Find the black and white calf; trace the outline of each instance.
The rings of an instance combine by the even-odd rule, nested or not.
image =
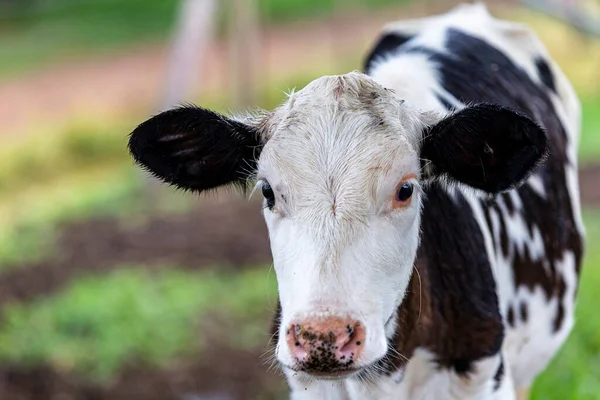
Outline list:
[[[256,172],[257,187],[265,197],[264,217],[268,226],[281,302],[273,327],[277,338],[276,357],[288,377],[293,399],[511,399],[529,387],[563,343],[571,330],[582,250],[583,229],[580,215],[576,153],[580,123],[579,103],[570,84],[533,33],[521,25],[493,19],[482,5],[463,5],[442,16],[395,23],[386,28],[366,63],[366,73],[321,77],[290,97],[278,109],[260,115],[229,118],[201,108],[188,107],[167,111],[141,124],[132,134],[129,147],[137,162],[162,180],[185,189],[201,191],[229,184],[245,185],[248,172]]]

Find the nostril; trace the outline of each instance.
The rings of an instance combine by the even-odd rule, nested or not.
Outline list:
[[[300,324],[292,324],[288,329],[286,333],[286,341],[291,352],[293,356],[299,360],[304,360],[308,356],[307,341],[302,337],[301,332],[301,328]]]
[[[343,357],[352,356],[357,355],[364,344],[366,334],[365,333],[365,329],[357,322],[354,326],[347,326],[347,334],[345,337],[344,344],[339,348],[340,356]]]

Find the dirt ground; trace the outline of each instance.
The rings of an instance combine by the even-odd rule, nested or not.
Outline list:
[[[0,368],[0,398],[4,400],[267,400],[282,399],[286,390],[282,377],[274,372],[267,372],[259,353],[248,353],[230,350],[222,346],[215,346],[200,359],[178,365],[166,370],[131,369],[124,372],[115,383],[107,387],[86,383],[71,377],[62,375],[50,368],[38,367],[30,369]]]
[[[249,202],[240,195],[231,195],[216,201],[207,201],[199,208],[187,214],[158,217],[136,226],[126,226],[115,218],[88,220],[63,227],[57,244],[56,257],[11,269],[0,276],[0,308],[8,301],[24,301],[56,291],[81,275],[100,274],[123,265],[142,265],[146,268],[153,269],[175,265],[193,269],[205,268],[218,265],[220,269],[235,268],[269,262],[270,256],[266,228],[260,212],[260,204],[256,201]]]
[[[579,180],[582,204],[599,207],[600,205],[600,165],[594,165],[592,166],[587,166],[581,169],[579,175]]]

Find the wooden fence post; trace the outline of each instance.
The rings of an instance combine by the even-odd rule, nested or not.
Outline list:
[[[209,44],[213,37],[217,0],[182,0],[176,31],[173,42],[167,73],[167,80],[163,97],[160,102],[158,107],[161,111],[174,106],[185,99],[191,89],[198,81],[197,77]]]
[[[259,70],[262,58],[260,44],[260,22],[258,4],[257,0],[230,0],[229,37],[229,61],[230,80],[233,93],[233,105],[238,108],[256,104],[256,93]]]

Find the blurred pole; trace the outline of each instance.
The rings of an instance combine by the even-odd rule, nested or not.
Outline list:
[[[176,106],[185,100],[191,89],[197,82],[208,46],[213,37],[217,6],[217,0],[182,0],[174,34],[167,66],[166,81],[163,94],[157,105],[157,111],[163,111]],[[162,185],[155,179],[144,173],[143,191],[144,199],[149,211],[155,211],[158,207],[159,196]]]
[[[260,45],[260,28],[258,4],[258,0],[230,0],[229,35],[229,61],[230,80],[233,93],[233,106],[237,108],[246,107],[250,105],[256,105],[256,94],[258,74],[260,69],[262,57]]]
[[[209,44],[213,36],[217,4],[217,0],[182,0],[181,6],[167,72],[167,81],[164,94],[158,107],[161,111],[173,107],[185,99],[191,88],[195,86]]]
[[[330,17],[331,21],[329,28],[329,47],[331,54],[332,63],[334,73],[344,74],[344,73],[348,72],[346,66],[341,64],[339,60],[343,60],[347,59],[347,51],[345,47],[347,42],[343,37],[345,32],[346,27],[344,21],[349,15],[353,18],[353,13],[356,9],[356,0],[333,0]],[[361,69],[357,65],[357,69]]]

